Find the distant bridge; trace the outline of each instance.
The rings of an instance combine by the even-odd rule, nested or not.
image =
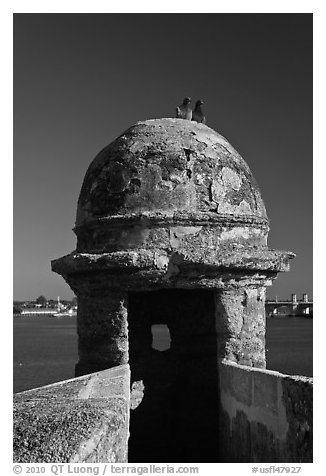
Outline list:
[[[313,301],[308,300],[308,294],[303,294],[302,300],[297,300],[296,294],[292,294],[291,300],[285,300],[281,301],[276,299],[274,300],[267,300],[265,305],[266,317],[289,316],[300,316],[313,317]]]

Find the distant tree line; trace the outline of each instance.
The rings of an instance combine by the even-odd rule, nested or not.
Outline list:
[[[47,303],[47,299],[42,295],[38,297],[35,302],[38,304],[39,304],[43,307],[45,307]]]
[[[42,294],[34,301],[13,301],[13,313],[17,315],[22,313],[23,308],[28,307],[33,307],[35,306],[45,308],[56,308],[57,304],[58,304],[57,300],[52,299],[48,300]],[[77,299],[75,295],[71,300],[60,300],[61,304],[65,306],[69,306],[73,307],[77,306]]]

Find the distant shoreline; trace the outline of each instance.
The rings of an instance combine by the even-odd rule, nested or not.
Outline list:
[[[16,317],[40,317],[44,316],[53,317],[76,317],[78,312],[74,311],[72,313],[68,312],[59,312],[55,310],[47,312],[40,312],[38,311],[32,312],[14,313],[13,315],[14,319]]]

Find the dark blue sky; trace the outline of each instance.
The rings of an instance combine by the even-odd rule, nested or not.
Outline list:
[[[312,294],[312,14],[14,14],[14,299],[34,299],[42,293],[48,298],[70,298],[72,293],[62,278],[51,272],[50,261],[75,249],[75,236],[72,231],[80,188],[88,165],[100,150],[136,121],[150,118],[174,116],[175,106],[187,95],[204,100],[208,125],[226,137],[247,162],[260,186],[271,223],[268,247],[294,251],[297,255],[289,273],[281,273],[268,292],[268,296],[288,297],[291,292]]]

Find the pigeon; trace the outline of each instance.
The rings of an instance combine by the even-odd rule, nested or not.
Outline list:
[[[191,98],[187,97],[183,100],[183,101],[182,105],[178,106],[176,109],[176,117],[179,118],[190,120],[192,119],[192,110],[190,106]]]
[[[192,120],[197,122],[200,123],[206,124],[206,119],[205,117],[201,106],[204,104],[202,100],[197,100],[196,105],[195,103],[195,108],[192,113]]]

